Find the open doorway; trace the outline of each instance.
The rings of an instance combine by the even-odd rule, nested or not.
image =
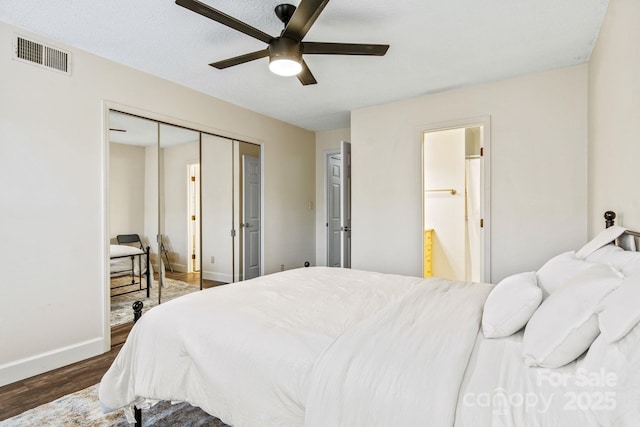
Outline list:
[[[449,279],[478,282],[490,281],[488,241],[488,175],[487,171],[488,153],[488,118],[486,121],[463,123],[454,126],[438,127],[423,131],[423,206],[424,276],[428,277],[432,275]]]

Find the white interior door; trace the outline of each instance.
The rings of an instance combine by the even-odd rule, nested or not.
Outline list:
[[[260,231],[261,227],[260,218],[260,198],[261,186],[260,159],[252,156],[242,155],[243,181],[242,189],[243,197],[243,218],[242,222],[243,232],[243,279],[246,280],[260,276]]]
[[[326,189],[327,203],[327,266],[332,267],[341,267],[341,210],[342,160],[341,154],[331,154],[327,156],[326,174],[327,178],[327,191]]]
[[[351,219],[351,143],[342,140],[341,145],[342,165],[341,170],[342,176],[342,180],[340,188],[341,194],[341,267],[347,268],[351,268],[351,228],[352,224]]]

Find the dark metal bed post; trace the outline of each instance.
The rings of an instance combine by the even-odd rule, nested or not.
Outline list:
[[[612,211],[606,211],[604,214],[606,228],[608,228],[614,225],[614,221],[616,217],[616,213]]]
[[[142,302],[140,301],[135,301],[132,305],[134,317],[134,323],[138,321],[142,315],[143,306],[144,306]]]
[[[150,246],[146,246],[146,274],[145,272],[146,278],[147,298],[151,297],[150,296],[150,269],[149,271],[150,263],[149,257],[150,255]]]
[[[143,303],[140,301],[135,301],[132,305],[133,310],[134,314],[134,323],[138,321],[142,317]],[[134,407],[135,426],[142,427],[142,411],[139,407]],[[148,265],[148,258],[147,263]],[[148,271],[147,276],[148,278]]]

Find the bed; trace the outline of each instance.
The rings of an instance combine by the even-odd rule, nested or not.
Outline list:
[[[110,244],[110,277],[114,278],[126,276],[130,278],[130,281],[110,286],[113,289],[123,289],[118,293],[112,292],[111,296],[116,296],[139,291],[146,289],[148,298],[153,279],[149,259],[150,247],[144,248],[138,235],[121,235],[117,236],[118,244]],[[131,246],[130,243],[138,244],[140,247]],[[143,286],[143,274],[145,278]]]
[[[336,268],[316,267],[292,270],[187,295],[153,308],[136,323],[120,353],[100,383],[100,399],[104,410],[143,408],[162,400],[190,402],[233,426],[502,426],[640,426],[640,252],[626,251],[610,243],[624,241],[630,250],[635,243],[634,233],[612,225],[581,249],[557,255],[535,272],[516,273],[496,285],[402,276]]]

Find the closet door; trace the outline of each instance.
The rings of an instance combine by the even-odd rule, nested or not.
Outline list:
[[[233,144],[231,140],[207,134],[202,134],[201,145],[201,161],[202,219],[201,223],[202,237],[202,269],[203,287],[209,287],[234,281],[234,244],[236,231],[234,227],[234,179]]]
[[[165,302],[187,293],[193,292],[201,289],[200,270],[200,220],[199,215],[200,205],[200,133],[192,130],[166,124],[159,123],[158,184],[158,233],[157,245],[159,257],[159,302]]]
[[[109,230],[108,237],[110,245],[119,245],[118,236],[137,235],[140,243],[131,241],[122,245],[150,247],[150,263],[155,266],[158,258],[155,244],[158,227],[158,123],[152,120],[113,110],[109,111]],[[144,275],[146,268],[146,259],[141,257],[133,259],[133,266],[128,258],[116,258],[111,261],[109,287],[112,298],[112,308],[111,325],[116,326],[130,321],[131,303],[137,299],[143,300],[146,295],[146,279]],[[150,277],[151,290],[149,298],[158,299],[153,292],[157,284],[154,277]],[[129,268],[133,268],[134,278],[129,273]]]

